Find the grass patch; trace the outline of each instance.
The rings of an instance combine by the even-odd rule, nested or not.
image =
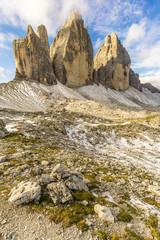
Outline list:
[[[86,231],[90,228],[89,227],[82,219],[81,221],[77,223],[77,227],[81,230],[84,231]]]
[[[77,201],[81,201],[85,200],[89,202],[92,202],[96,200],[96,197],[90,192],[85,192],[75,191],[77,192],[73,192],[72,194],[75,200]]]
[[[160,232],[154,228],[150,230],[152,231],[151,232],[152,236],[158,240],[160,240]]]
[[[152,228],[157,228],[158,226],[158,220],[156,216],[152,215],[150,216],[149,217],[145,222],[146,226]]]
[[[108,182],[114,182],[115,180],[116,179],[112,176],[104,176],[102,179]]]
[[[98,186],[98,182],[95,178],[96,175],[94,173],[92,174],[85,174],[87,173],[83,174],[85,178],[89,180],[90,182],[88,184],[91,190],[92,189],[99,187]]]
[[[133,218],[132,217],[131,215],[122,208],[120,212],[117,216],[118,221],[120,221],[127,222],[127,223],[131,222]]]
[[[151,205],[153,205],[159,208],[160,208],[160,203],[159,203],[153,199],[151,198],[143,198],[142,200],[147,203]]]
[[[127,232],[127,237],[131,237],[129,239],[137,240],[141,240],[145,239],[141,237],[134,232],[127,228],[125,230],[126,234]]]
[[[108,234],[104,231],[99,230],[95,233],[98,235],[99,240],[106,240],[108,236]]]

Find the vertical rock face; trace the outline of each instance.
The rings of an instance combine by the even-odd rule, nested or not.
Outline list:
[[[129,74],[131,61],[129,55],[126,50],[122,45],[120,41],[115,33],[111,33],[113,34],[107,36],[105,40],[105,42],[98,51],[95,57],[94,62],[94,82],[98,84],[100,83],[106,87],[113,88],[117,90],[124,90],[128,89],[129,85]]]
[[[13,48],[14,56],[16,64],[16,70],[15,79],[25,80],[34,80],[48,85],[49,84],[53,84],[56,82],[55,77],[50,59],[49,52],[49,46],[47,32],[46,28],[42,25],[38,27],[38,36],[35,34],[31,26],[29,25],[27,29],[27,36],[13,41]]]
[[[45,26],[43,25],[41,25],[37,27],[37,35],[41,40],[46,48],[50,56],[50,49],[49,44],[47,31]]]
[[[76,10],[72,12],[69,18],[64,24],[62,28],[58,33],[52,44],[50,53],[51,59],[55,74],[58,80],[62,83],[69,87],[78,87],[86,85],[92,81],[93,67],[93,49],[90,37],[87,28],[84,28],[84,23],[81,14]]]
[[[142,88],[141,83],[139,79],[139,74],[137,74],[131,69],[130,68],[129,77],[129,85],[135,88],[140,91],[142,91]]]

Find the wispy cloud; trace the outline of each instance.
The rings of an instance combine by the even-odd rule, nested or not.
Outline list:
[[[122,27],[127,23],[131,22],[136,19],[140,17],[142,12],[143,6],[143,0],[113,0],[104,0],[106,1],[98,0],[78,0],[80,1],[72,0],[34,0],[1,0],[0,3],[0,23],[6,24],[10,24],[14,26],[19,26],[25,29],[27,24],[31,24],[34,28],[41,24],[45,24],[48,30],[50,36],[54,36],[57,30],[61,27],[63,23],[66,19],[71,11],[76,8],[80,10],[84,17],[86,24],[92,26],[93,30],[105,35],[112,29],[117,32],[119,27]]]
[[[8,43],[12,42],[14,38],[15,40],[17,38],[17,35],[14,34],[9,32],[8,33],[0,32],[0,48],[7,50],[8,50],[12,49],[8,46]]]
[[[95,51],[96,50],[99,49],[104,41],[104,39],[98,38],[95,43],[94,46]]]

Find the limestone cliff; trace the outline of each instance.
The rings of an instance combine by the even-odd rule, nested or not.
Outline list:
[[[56,81],[49,55],[49,46],[47,32],[46,28],[42,25],[38,27],[38,37],[35,33],[30,25],[29,25],[27,29],[27,36],[13,41],[13,48],[14,56],[16,64],[16,70],[15,79],[22,80],[33,80],[49,85],[47,84],[52,84],[56,83]]]
[[[84,28],[84,23],[81,14],[76,10],[72,12],[69,18],[64,24],[62,28],[58,33],[52,44],[50,53],[51,59],[55,74],[58,80],[62,83],[69,87],[78,87],[86,85],[92,81],[93,65],[93,49],[92,44],[87,28]]]
[[[140,91],[142,91],[141,83],[139,79],[139,74],[135,73],[132,69],[130,69],[129,76],[129,85],[135,88]]]
[[[120,41],[115,33],[111,33],[113,34],[107,36],[105,40],[105,44],[104,42],[101,47],[98,51],[95,57],[94,62],[94,82],[98,84],[100,83],[106,87],[112,88],[118,90],[124,90],[128,89],[129,85],[129,74],[131,61],[129,56],[126,50],[122,45]]]

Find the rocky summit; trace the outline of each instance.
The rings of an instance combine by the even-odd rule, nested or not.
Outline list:
[[[122,45],[120,41],[115,33],[112,33],[106,37],[105,42],[98,51],[94,59],[94,82],[98,84],[100,83],[101,84],[108,88],[113,88],[116,90],[125,90],[129,88],[129,74],[131,61],[129,55],[126,50]]]
[[[38,27],[37,32],[37,36],[35,33],[30,25],[29,25],[27,29],[27,36],[13,41],[13,48],[14,56],[16,64],[16,70],[15,79],[18,80],[33,80],[47,85],[51,85],[55,83],[56,82],[54,73],[52,67],[49,54],[49,45],[47,32],[46,27],[42,25]]]
[[[56,76],[59,81],[69,87],[80,87],[88,84],[92,81],[93,63],[93,49],[92,44],[87,28],[84,27],[84,23],[81,14],[76,10],[72,12],[69,18],[64,24],[62,28],[58,33],[51,46],[50,54],[52,63],[54,70]]]

